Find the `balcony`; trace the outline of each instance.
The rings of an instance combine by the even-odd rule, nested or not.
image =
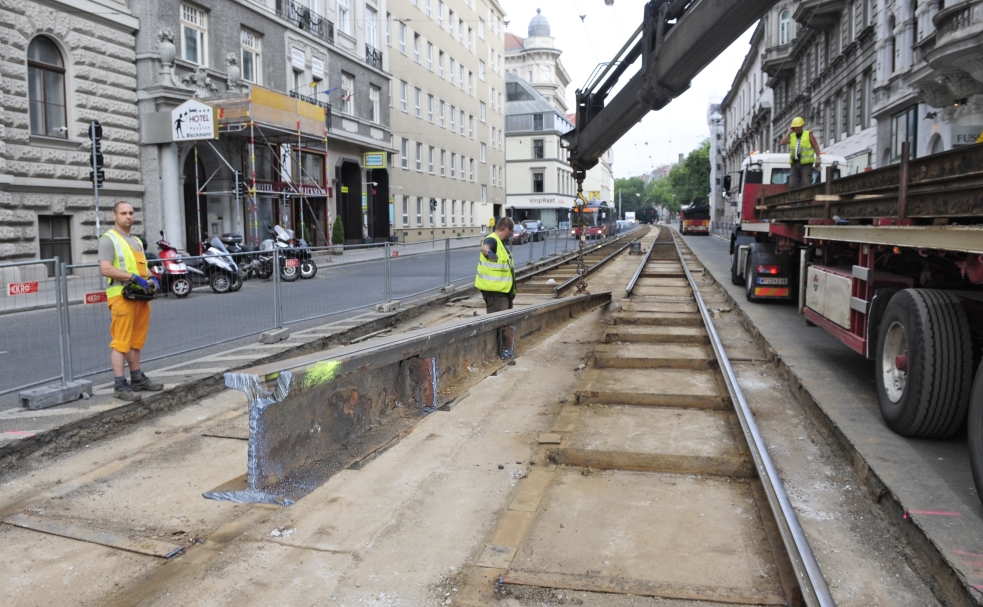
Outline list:
[[[366,53],[366,61],[368,64],[381,70],[383,69],[383,52],[367,44],[365,45]]]
[[[926,100],[938,107],[940,102],[950,103],[955,99],[960,99],[983,92],[983,62],[979,50],[979,41],[983,32],[983,0],[965,0],[948,5],[932,18],[936,31],[916,47],[916,57],[924,60],[925,64],[912,79],[916,86],[926,92]]]
[[[790,57],[794,44],[789,42],[788,44],[767,48],[762,55],[762,71],[773,78],[788,78],[793,75],[795,67],[795,61]]]
[[[793,14],[793,19],[802,26],[817,30],[828,30],[837,27],[840,22],[840,13],[846,8],[847,0],[802,0]]]
[[[334,24],[310,9],[290,0],[276,0],[275,8],[277,16],[333,45],[335,41],[334,32]]]

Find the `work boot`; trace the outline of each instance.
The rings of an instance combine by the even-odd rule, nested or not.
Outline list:
[[[164,387],[163,383],[153,382],[149,377],[142,373],[140,375],[135,377],[131,375],[132,390],[139,392],[142,391],[162,391]]]
[[[117,382],[115,386],[113,394],[116,399],[127,401],[137,401],[141,400],[141,395],[136,393],[129,382],[124,382],[121,383]]]

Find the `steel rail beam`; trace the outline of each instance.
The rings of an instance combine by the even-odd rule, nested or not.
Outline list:
[[[573,249],[569,252],[565,253],[562,260],[532,271],[524,273],[516,276],[516,281],[526,281],[538,275],[543,274],[567,264],[579,254],[577,249]],[[631,236],[634,230],[621,235],[610,241],[606,241],[593,246],[593,248],[584,251],[585,255],[596,252],[606,247],[614,245],[622,239]],[[640,227],[636,227],[635,230],[640,229]]]
[[[673,232],[673,241],[710,339],[711,344],[724,378],[760,478],[797,578],[806,604],[812,607],[836,607],[812,549],[788,497],[781,479],[758,428],[752,412],[743,393],[702,296],[697,282],[683,259],[676,236]]]
[[[640,262],[638,267],[628,284],[626,288],[626,294],[630,297],[637,282],[640,278],[649,260],[657,242],[655,240],[645,254]]]
[[[442,405],[441,388],[471,376],[471,366],[499,360],[503,346],[513,351],[522,340],[561,324],[611,301],[610,292],[574,297],[472,319],[438,328],[412,331],[372,344],[357,344],[224,374],[227,387],[243,391],[248,397],[249,421],[248,465],[245,483],[226,485],[204,495],[210,499],[290,505],[325,482],[334,473],[368,457],[395,441],[399,434]]]

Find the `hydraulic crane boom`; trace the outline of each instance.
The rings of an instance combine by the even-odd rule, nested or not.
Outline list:
[[[643,22],[611,63],[595,73],[584,88],[577,90],[576,128],[563,136],[564,145],[570,150],[570,160],[578,185],[582,184],[586,171],[595,166],[601,156],[651,110],[659,110],[690,87],[690,81],[769,9],[776,0],[651,0],[645,5]],[[607,100],[622,74],[641,57],[641,68],[607,104]]]

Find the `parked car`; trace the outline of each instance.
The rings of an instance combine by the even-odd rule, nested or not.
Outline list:
[[[548,234],[542,222],[538,220],[527,220],[522,222],[521,222],[529,234],[532,241],[539,241],[545,239]]]
[[[522,244],[530,242],[530,233],[522,223],[516,223],[510,240],[510,244]]]

